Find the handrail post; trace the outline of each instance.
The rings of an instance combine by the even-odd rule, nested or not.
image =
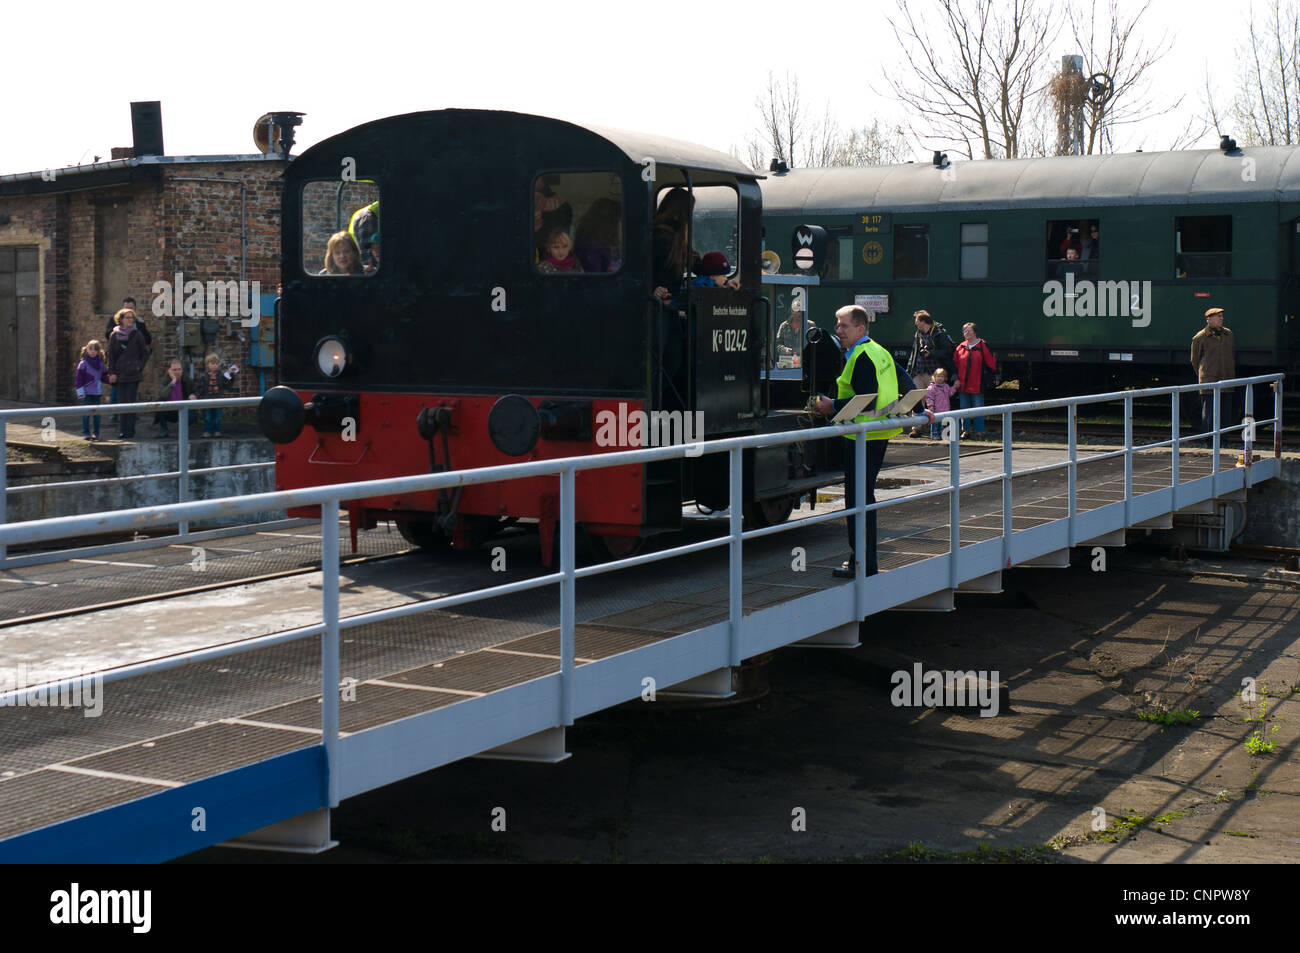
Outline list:
[[[560,472],[560,565],[562,576],[560,584],[561,598],[561,699],[560,724],[567,727],[574,724],[573,685],[575,658],[575,618],[576,614],[575,543],[576,521],[575,499],[576,473],[570,466]]]
[[[866,523],[868,516],[865,508],[868,504],[866,489],[867,485],[867,447],[866,432],[860,429],[852,447],[855,463],[855,501],[856,521],[854,525],[854,539],[852,555],[854,559],[854,608],[855,620],[860,622],[866,618],[866,588],[867,534]]]
[[[189,411],[182,403],[182,408],[177,411],[178,431],[178,501],[183,503],[189,500],[190,496],[189,473]],[[188,521],[182,519],[178,524],[178,534],[184,537],[188,532]]]
[[[7,419],[0,416],[0,526],[6,525],[7,519]],[[8,562],[7,544],[0,543],[0,566]]]
[[[737,447],[729,450],[729,529],[730,533],[729,556],[729,623],[728,656],[730,666],[735,667],[741,664],[740,634],[743,604],[742,540],[743,526],[743,448]]]
[[[1125,489],[1124,510],[1124,524],[1127,528],[1131,524],[1131,505],[1133,494],[1133,398],[1131,392],[1124,396],[1124,485]]]
[[[958,558],[960,547],[960,427],[957,421],[950,418],[952,425],[952,438],[949,448],[950,481],[949,494],[950,539],[949,588],[955,591],[958,585]]]
[[[1284,380],[1273,381],[1274,399],[1274,417],[1275,421],[1273,426],[1274,442],[1274,455],[1276,459],[1281,459],[1283,400],[1283,386]],[[0,443],[3,439],[3,431],[0,429]]]
[[[1171,395],[1171,426],[1172,432],[1171,455],[1171,484],[1172,508],[1175,512],[1179,509],[1178,504],[1178,492],[1180,481],[1180,403],[1181,392],[1176,390]]]
[[[1212,447],[1212,474],[1217,474],[1219,470],[1219,457],[1221,446],[1220,438],[1221,416],[1221,384],[1216,382],[1213,387],[1213,424]]]
[[[1244,462],[1248,475],[1252,460],[1255,435],[1254,431],[1255,426],[1253,385],[1245,384],[1244,412],[1243,416],[1249,420],[1249,424],[1244,425],[1242,431],[1244,454]]]
[[[1012,505],[1013,445],[1012,423],[1013,411],[1007,410],[1002,413],[1002,447],[1003,459],[1002,492],[1003,525],[1002,540],[1002,564],[1004,568],[1011,568],[1010,548],[1010,540],[1013,534]]]
[[[321,504],[322,550],[322,617],[325,628],[321,642],[322,742],[325,748],[329,807],[338,807],[338,753],[340,678],[339,597],[339,500],[333,499]]]
[[[1068,508],[1067,537],[1069,546],[1073,547],[1077,543],[1076,534],[1077,494],[1077,466],[1078,462],[1077,433],[1077,402],[1072,402],[1067,406],[1068,475]]]

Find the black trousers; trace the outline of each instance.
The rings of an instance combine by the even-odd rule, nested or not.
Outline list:
[[[1224,427],[1241,425],[1244,412],[1244,399],[1241,388],[1231,390],[1223,389],[1220,393],[1220,424]],[[1201,414],[1202,420],[1197,432],[1210,431],[1214,423],[1214,391],[1208,390],[1200,395]]]
[[[887,439],[867,440],[866,447],[867,472],[866,477],[866,503],[871,504],[876,502],[874,490],[878,475],[882,467],[887,447]],[[877,547],[877,515],[875,511],[866,513],[866,556],[865,575],[872,575],[878,572]],[[846,441],[845,474],[845,499],[846,509],[856,505],[856,441]],[[856,517],[850,514],[847,518],[847,527],[849,546],[852,558],[851,562],[856,564]]]
[[[136,402],[140,381],[123,382],[119,380],[116,386],[119,403],[131,403]],[[119,416],[120,434],[126,438],[134,438],[137,414],[123,414]]]

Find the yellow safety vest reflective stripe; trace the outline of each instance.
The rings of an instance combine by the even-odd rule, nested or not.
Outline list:
[[[877,380],[877,396],[875,402],[875,407],[885,407],[898,399],[898,385],[893,358],[885,348],[868,338],[860,342],[852,348],[841,375],[836,380],[838,397],[842,399],[855,396],[852,380],[857,361],[864,353],[874,366]],[[901,428],[870,432],[864,435],[869,440],[884,440],[903,433]],[[883,417],[864,414],[854,417],[854,423],[885,419]],[[845,434],[846,439],[855,439],[857,434]]]

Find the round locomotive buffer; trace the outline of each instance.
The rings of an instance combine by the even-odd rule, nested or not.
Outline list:
[[[257,414],[260,430],[275,444],[285,444],[293,442],[301,433],[305,425],[306,412],[303,402],[291,388],[281,385],[269,389],[258,406]]]
[[[521,456],[531,451],[538,441],[541,428],[540,416],[536,407],[526,398],[520,395],[507,395],[498,399],[490,410],[488,420],[489,437],[500,452],[509,456]]]

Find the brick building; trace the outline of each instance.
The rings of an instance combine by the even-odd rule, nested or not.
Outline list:
[[[139,139],[135,149],[113,149],[110,162],[0,177],[0,400],[20,400],[51,404],[75,404],[74,375],[82,346],[90,339],[103,340],[107,324],[127,294],[134,297],[153,337],[152,355],[138,394],[142,400],[156,398],[168,359],[179,356],[187,366],[201,367],[205,353],[215,350],[225,363],[237,362],[247,371],[237,376],[240,396],[259,393],[259,373],[249,364],[255,343],[260,365],[273,362],[273,329],[268,320],[254,328],[208,299],[203,315],[158,316],[166,303],[154,291],[157,282],[174,283],[179,273],[187,282],[259,282],[262,294],[274,294],[280,278],[280,177],[286,161],[279,155],[175,156],[139,154]],[[265,368],[265,386],[273,384],[274,368]]]

